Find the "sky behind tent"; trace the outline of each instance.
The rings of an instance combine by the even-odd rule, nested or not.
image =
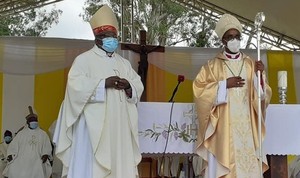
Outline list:
[[[86,0],[63,0],[63,1],[56,3],[55,4],[55,5],[57,9],[61,9],[63,12],[61,16],[59,18],[59,23],[57,24],[52,25],[52,26],[48,31],[45,37],[61,38],[76,39],[80,39],[93,40],[94,38],[90,25],[88,22],[83,21],[82,17],[79,17],[79,14],[84,12],[83,8]],[[243,40],[242,44],[242,48],[243,48],[247,45],[244,43],[248,40]],[[186,44],[184,43],[180,43],[175,46],[186,46]],[[100,0],[101,3],[105,3],[109,2],[109,0]],[[44,8],[53,8],[53,5],[49,5]],[[253,44],[257,45],[256,44],[256,40],[252,39]]]
[[[57,9],[61,9],[63,12],[61,16],[60,15],[59,23],[55,25],[56,24],[52,25],[51,29],[49,29],[47,35],[46,33],[46,37],[71,38],[69,39],[84,39],[93,40],[93,35],[90,26],[88,22],[84,22],[82,18],[78,16],[80,15],[78,14],[83,13],[83,8],[85,0],[65,0],[55,4],[55,5]],[[45,8],[52,8],[52,5],[49,5],[50,6]]]

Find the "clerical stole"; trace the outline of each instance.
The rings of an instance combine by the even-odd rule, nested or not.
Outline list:
[[[239,60],[224,60],[226,68],[225,72],[227,77],[226,78],[237,76],[239,76],[245,79],[245,86],[237,88],[232,88],[228,90],[229,117],[230,119],[230,142],[232,145],[233,150],[229,152],[235,161],[230,173],[224,177],[249,178],[256,178],[260,177],[259,165],[259,161],[255,151],[255,147],[253,137],[250,115],[250,108],[249,93],[250,89],[248,84],[253,82],[247,75],[246,64],[243,59]]]

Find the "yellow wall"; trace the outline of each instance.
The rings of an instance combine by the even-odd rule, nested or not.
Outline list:
[[[40,127],[46,131],[48,131],[48,129],[54,120],[56,120],[58,115],[59,108],[64,96],[65,86],[65,70],[58,70],[60,71],[56,71],[49,73],[35,75],[35,91],[34,106],[36,110],[38,113],[39,119],[39,123]]]
[[[168,102],[172,95],[173,91],[177,84],[178,80],[177,81],[178,76],[169,72],[167,72],[155,66],[150,64],[148,69],[147,84],[147,101],[150,102]],[[192,84],[191,80],[184,79],[186,80],[180,84],[177,92],[174,98],[172,99],[176,102],[193,102]]]

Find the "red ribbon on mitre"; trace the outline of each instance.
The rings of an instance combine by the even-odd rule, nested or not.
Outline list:
[[[117,34],[117,29],[113,26],[109,25],[105,25],[103,26],[97,27],[93,29],[93,32],[95,36],[98,35],[103,32],[107,31],[111,31]]]

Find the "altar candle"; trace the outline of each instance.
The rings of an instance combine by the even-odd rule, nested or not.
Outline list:
[[[287,87],[287,71],[278,71],[278,87]]]

